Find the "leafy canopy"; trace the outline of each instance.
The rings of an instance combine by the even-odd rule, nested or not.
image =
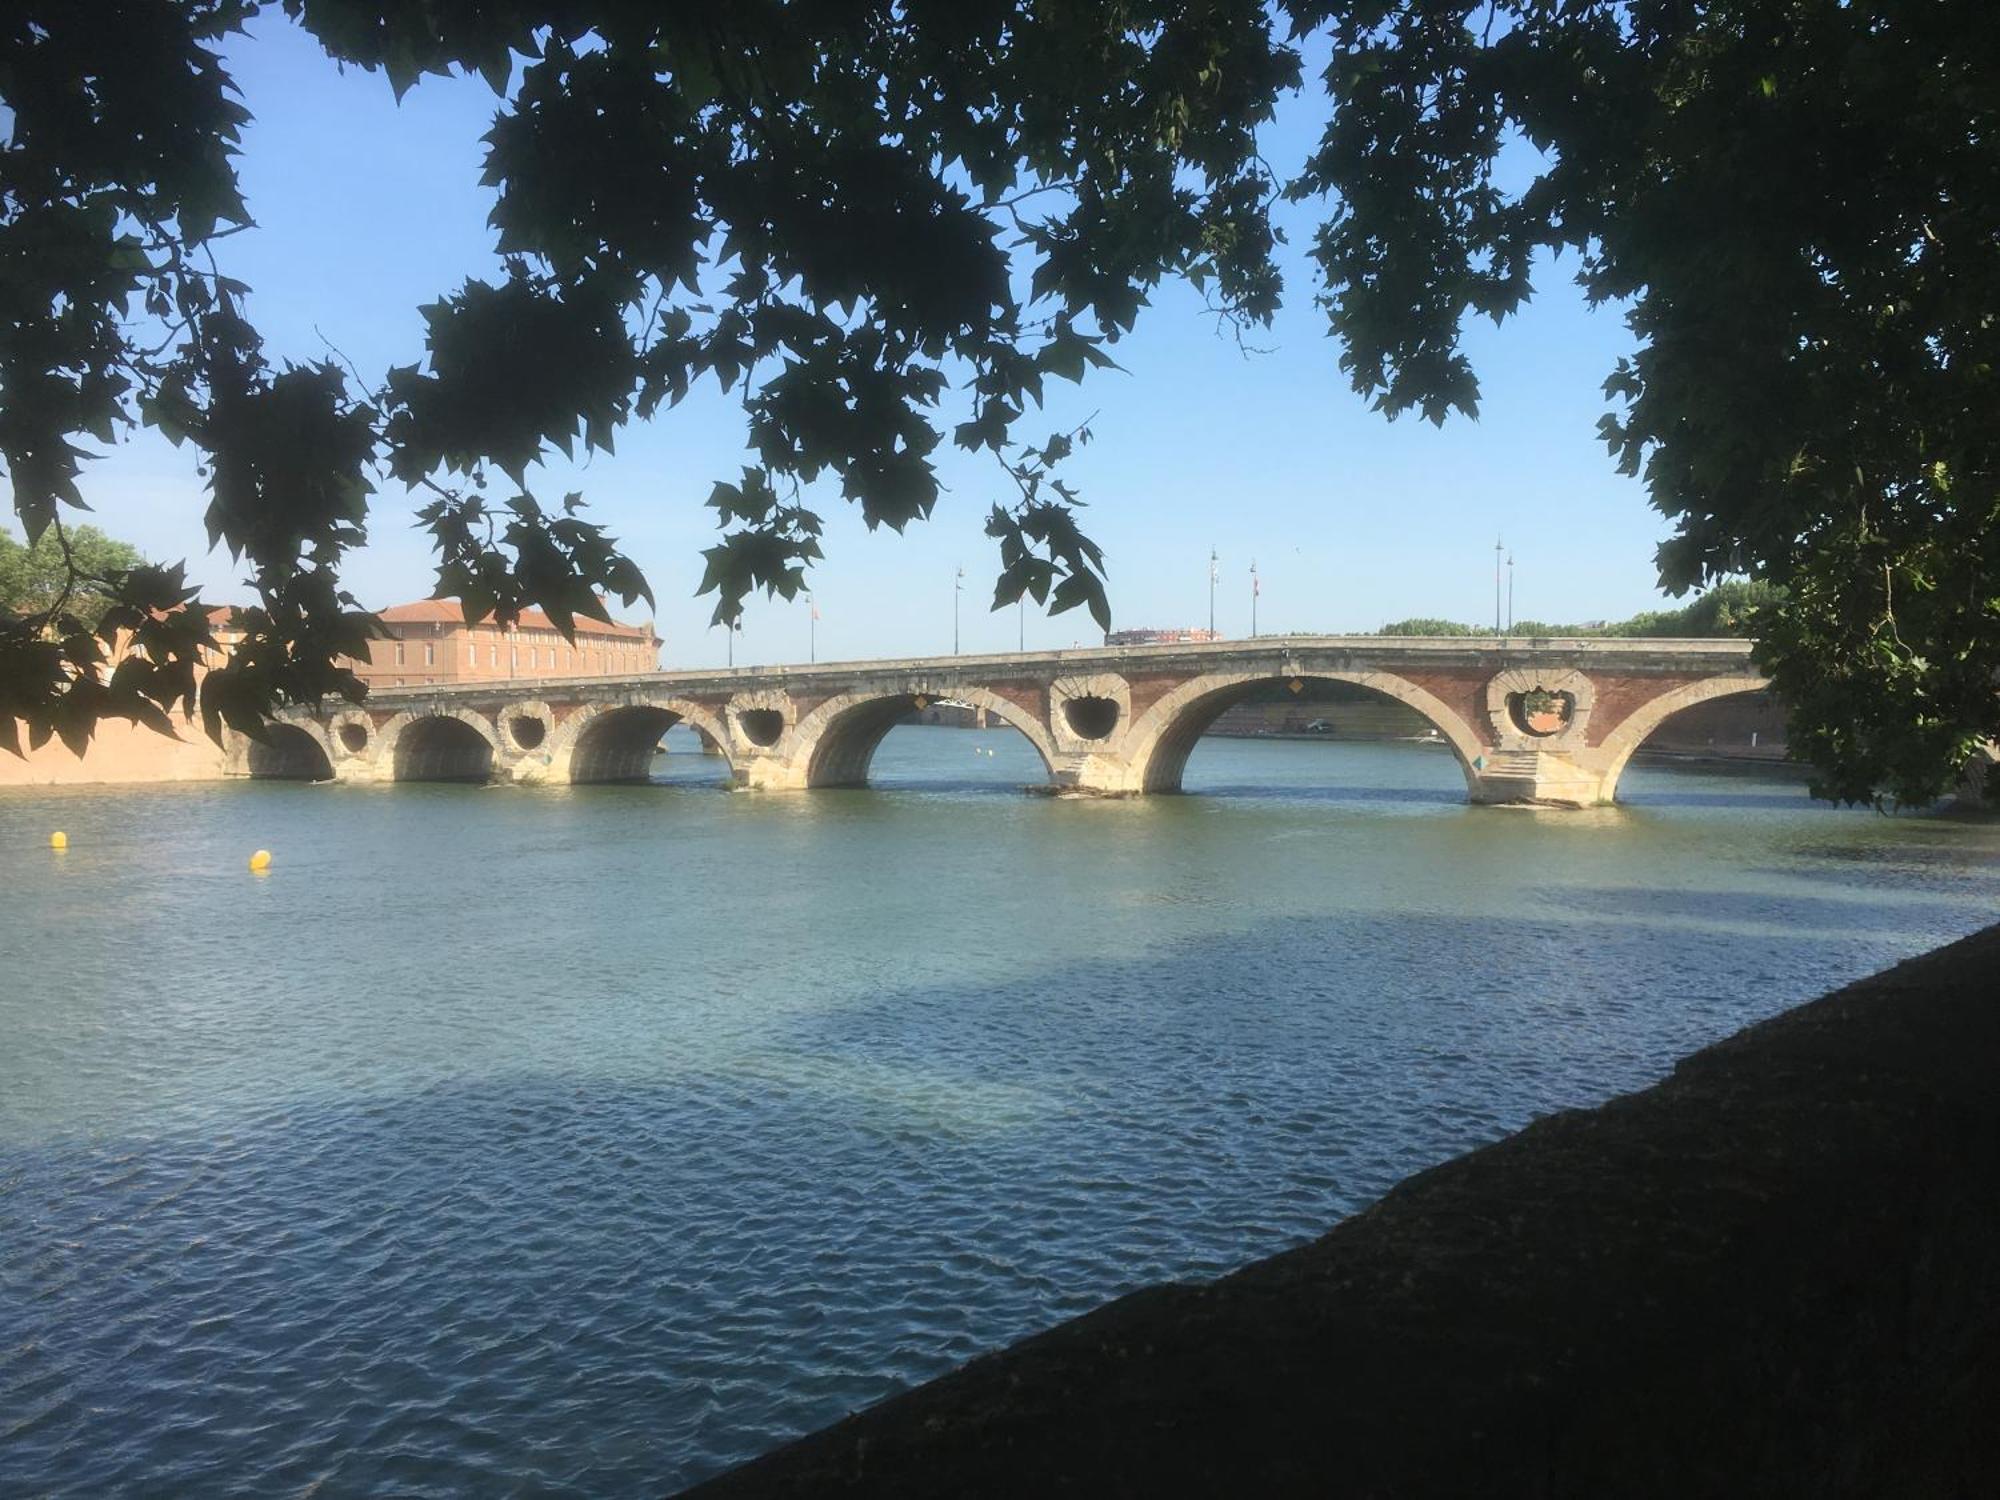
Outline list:
[[[399,92],[454,69],[483,75],[500,99],[485,166],[504,275],[443,291],[412,361],[371,381],[333,365],[272,362],[214,245],[251,219],[232,170],[244,117],[219,56],[256,8],[249,0],[40,0],[0,19],[0,96],[11,115],[0,156],[0,453],[31,540],[80,504],[86,447],[139,420],[192,447],[210,486],[209,529],[245,563],[260,597],[241,648],[200,690],[207,721],[253,729],[274,705],[361,691],[337,662],[369,629],[338,576],[382,480],[425,489],[443,593],[478,615],[540,605],[562,623],[647,587],[578,501],[534,496],[527,475],[547,451],[599,448],[709,379],[743,402],[756,461],[709,497],[723,529],[703,581],[730,622],[752,588],[794,594],[820,550],[815,480],[897,529],[931,513],[939,443],[993,452],[1012,487],[988,520],[1001,555],[996,606],[1023,595],[1107,619],[1101,562],[1058,466],[1083,433],[1022,436],[1049,385],[1103,367],[1163,277],[1187,277],[1239,325],[1268,322],[1282,291],[1269,208],[1279,193],[1326,206],[1311,258],[1343,371],[1386,415],[1475,413],[1480,390],[1459,341],[1468,316],[1507,317],[1553,257],[1567,258],[1591,299],[1624,307],[1639,353],[1610,374],[1603,438],[1675,527],[1659,565],[1676,591],[1741,573],[1786,589],[1758,644],[1829,796],[1928,799],[2000,724],[2000,526],[1993,375],[2000,282],[2000,9],[1983,0],[1117,0],[754,0],[674,7],[635,0],[281,0],[335,61],[382,72]],[[83,621],[55,616],[0,628],[0,711],[40,725],[134,707],[101,677]],[[1258,143],[1311,35],[1325,42],[1324,136],[1300,171],[1281,180]],[[192,701],[194,630],[142,642],[164,674],[129,686],[159,708]],[[118,605],[151,616],[189,597],[178,576],[138,569],[111,585]],[[1498,168],[1524,141],[1540,153],[1523,187]]]

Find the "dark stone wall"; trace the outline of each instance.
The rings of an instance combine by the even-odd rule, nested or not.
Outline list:
[[[396,781],[485,781],[491,776],[495,759],[491,745],[478,731],[459,719],[439,716],[418,719],[402,728],[393,749],[393,776]]]
[[[973,1364],[689,1492],[710,1499],[807,1495],[1974,1496],[2000,1492],[2000,926],[1817,1001],[1684,1060],[1663,1084],[1591,1110],[1565,1113],[1411,1179],[1316,1242],[1210,1284],[1153,1287]]]
[[[333,771],[329,758],[319,742],[305,730],[293,725],[273,724],[267,730],[268,738],[265,742],[247,741],[244,763],[251,778],[316,781],[332,779]]]

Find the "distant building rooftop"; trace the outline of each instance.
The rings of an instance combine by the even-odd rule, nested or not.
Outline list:
[[[660,639],[651,628],[576,617],[574,639],[564,639],[544,610],[524,608],[515,622],[504,626],[490,615],[468,626],[460,601],[431,599],[393,605],[376,612],[387,638],[371,640],[364,655],[350,659],[349,666],[367,684],[386,686],[413,686],[522,679],[627,675],[657,671]]]

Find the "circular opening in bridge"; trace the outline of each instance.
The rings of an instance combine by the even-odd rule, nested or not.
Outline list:
[[[1557,734],[1569,724],[1574,714],[1575,700],[1571,693],[1553,692],[1538,687],[1527,692],[1511,694],[1508,699],[1509,714],[1516,727],[1526,734],[1541,737]]]
[[[366,728],[359,724],[350,722],[341,726],[338,732],[338,740],[343,749],[350,754],[358,754],[366,748],[368,741],[368,734]]]
[[[741,712],[739,720],[742,733],[755,745],[765,747],[774,746],[784,731],[783,713],[773,709],[749,709]]]
[[[524,750],[533,750],[539,747],[546,738],[547,728],[541,719],[528,715],[519,715],[511,718],[508,723],[509,734],[517,746]]]
[[[1120,710],[1117,702],[1108,698],[1093,696],[1080,696],[1066,701],[1063,710],[1068,727],[1080,738],[1095,740],[1103,739],[1115,729],[1119,720]]]

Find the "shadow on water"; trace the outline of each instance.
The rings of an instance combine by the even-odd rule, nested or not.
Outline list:
[[[1748,792],[1702,787],[1670,790],[1649,786],[1639,790],[1618,789],[1617,804],[1639,810],[1668,808],[1798,812],[1812,806],[1804,792]]]
[[[1412,803],[1430,805],[1466,804],[1463,785],[1456,789],[1421,786],[1387,786],[1327,784],[1211,782],[1185,788],[1179,795],[1190,798],[1316,803],[1373,804]]]
[[[1641,808],[1725,809],[1786,812],[1835,811],[1830,805],[1814,803],[1808,794],[1805,772],[1783,763],[1743,762],[1657,762],[1646,764],[1635,761],[1624,770],[1617,793],[1618,804]]]
[[[616,1035],[628,1071],[516,1070],[466,1078],[454,1062],[388,1093],[321,1076],[309,1092],[204,1106],[136,1133],[72,1134],[0,1151],[0,1491],[362,1495],[382,1492],[660,1494],[1142,1283],[1213,1274],[1314,1235],[1412,1171],[1528,1121],[1651,1080],[1672,1058],[1896,954],[1879,941],[1787,936],[1782,904],[1769,931],[1665,948],[1644,931],[1367,912],[1258,922],[1246,931],[1172,941],[1140,961],[1024,962],[1002,982],[954,983],[929,961],[844,999],[798,994],[752,1025],[735,1005],[645,986],[573,1012]]]
[[[1747,902],[1742,891],[1616,887],[1567,887],[1548,891],[1546,898],[1553,906],[1570,913],[1700,924],[1708,928],[1750,922],[1766,928],[1792,928],[1815,934],[1852,931],[1858,923],[1892,937],[1897,924],[1892,912],[1884,911],[1879,895],[1823,896],[1789,891],[1760,893],[1753,902]],[[1978,904],[1962,900],[1946,902],[1948,911],[1962,916],[1969,929],[1982,919]]]

